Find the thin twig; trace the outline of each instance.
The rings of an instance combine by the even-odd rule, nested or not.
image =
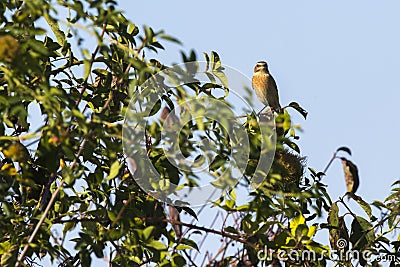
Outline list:
[[[199,249],[200,250],[205,241],[208,236],[208,232],[207,232],[200,243],[199,247],[198,245]],[[211,229],[214,225],[214,224],[216,221],[220,212],[218,210],[218,213],[214,218],[210,226]],[[196,252],[198,253],[194,256],[194,261],[196,258],[198,254],[199,256],[199,252]]]
[[[183,252],[186,256],[188,260],[192,263],[193,266],[197,267],[196,262],[195,264],[194,259],[192,259],[188,253],[184,250],[183,251]]]
[[[142,219],[148,222],[154,222],[161,221],[169,223],[175,225],[181,225],[189,228],[198,230],[203,231],[208,233],[212,233],[220,236],[229,238],[236,241],[247,245],[255,249],[257,249],[257,245],[246,240],[246,239],[236,235],[231,234],[226,232],[213,229],[201,226],[195,225],[189,223],[185,223],[180,221],[169,219],[158,218],[150,217],[152,218],[146,217]]]
[[[206,266],[211,266],[211,262],[212,264],[214,260],[215,261],[220,254],[226,250],[230,243],[228,241],[227,243],[220,247],[216,254],[209,260],[209,264]]]
[[[24,258],[26,253],[29,248],[29,246],[33,241],[35,237],[47,216],[47,215],[51,208],[60,190],[63,188],[64,179],[65,178],[61,179],[60,184],[51,196],[50,200],[45,209],[40,219],[25,245],[23,250],[19,256],[17,261],[14,267],[18,267],[21,262]],[[85,137],[82,142],[81,146],[74,160],[71,164],[70,167],[70,171],[74,168],[76,164],[78,159],[83,151],[84,148],[87,140]],[[91,133],[91,130],[88,132]]]
[[[325,175],[328,170],[330,166],[336,157],[337,153],[338,152],[334,152],[333,156],[332,157],[327,165],[324,170],[323,172]]]

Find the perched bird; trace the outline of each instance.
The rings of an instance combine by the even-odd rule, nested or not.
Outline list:
[[[339,158],[341,159],[343,166],[345,177],[346,184],[347,188],[347,192],[352,193],[354,194],[357,190],[359,186],[359,180],[358,169],[356,165],[354,163],[347,159],[343,157]]]
[[[173,125],[175,125],[179,123],[179,118],[175,115],[175,111],[167,107],[164,107],[161,113],[160,119],[164,120],[164,127],[166,127],[166,129],[170,129]]]
[[[252,86],[259,100],[265,105],[269,105],[273,111],[281,113],[282,111],[279,101],[279,97],[276,82],[272,76],[269,72],[267,63],[265,61],[261,61],[256,64],[254,69],[254,73],[252,79]]]

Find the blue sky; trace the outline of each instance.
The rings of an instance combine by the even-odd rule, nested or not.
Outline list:
[[[309,118],[305,121],[292,110],[294,123],[300,123],[304,131],[299,142],[304,156],[308,157],[309,166],[322,171],[336,148],[345,145],[352,149],[353,157],[349,158],[359,166],[361,183],[358,193],[369,201],[384,198],[389,192],[391,184],[399,177],[396,166],[399,143],[395,134],[400,131],[400,124],[397,117],[397,102],[400,98],[400,83],[398,79],[400,67],[400,39],[398,33],[400,2],[392,1],[337,1],[328,3],[320,1],[251,1],[234,2],[205,0],[191,4],[174,1],[153,3],[150,7],[147,2],[122,2],[121,6],[128,18],[138,25],[147,24],[156,30],[163,29],[183,42],[183,47],[172,44],[166,46],[167,50],[157,55],[164,63],[181,62],[179,50],[196,49],[201,60],[202,52],[218,51],[223,63],[237,69],[250,78],[256,61],[265,60],[269,62],[270,70],[277,81],[282,105],[296,101],[309,111]],[[334,199],[346,192],[342,167],[339,159],[331,167],[325,180]]]
[[[322,172],[337,147],[349,146],[354,154],[348,158],[358,165],[361,183],[357,193],[369,202],[377,199],[382,200],[390,193],[391,184],[399,178],[397,154],[400,146],[396,133],[400,132],[397,104],[400,98],[400,82],[398,78],[400,69],[400,38],[398,33],[400,2],[396,1],[308,1],[205,1],[197,2],[159,1],[154,3],[126,1],[120,3],[128,18],[138,25],[147,24],[156,30],[163,29],[183,42],[183,48],[174,44],[166,45],[166,50],[156,57],[166,64],[181,61],[179,50],[195,49],[200,59],[203,52],[218,51],[224,64],[239,70],[250,78],[255,64],[259,60],[267,60],[278,85],[282,106],[294,101],[310,112],[306,122],[292,110],[293,121],[304,129],[299,142],[303,155],[308,157],[308,165]],[[341,162],[337,160],[333,163],[324,180],[328,185],[328,191],[334,201],[346,192]],[[204,224],[213,217],[208,213],[199,221]],[[327,241],[327,231],[319,239]],[[360,210],[351,203],[349,204],[362,214]],[[207,241],[212,248],[213,241]]]
[[[203,52],[216,51],[224,64],[241,71],[244,75],[251,77],[255,63],[261,60],[268,61],[271,72],[277,82],[282,106],[295,100],[310,113],[306,121],[294,111],[290,110],[295,124],[300,124],[304,130],[299,143],[303,155],[308,157],[308,165],[322,172],[337,147],[346,146],[351,148],[353,156],[349,157],[359,168],[361,184],[357,193],[370,203],[376,199],[382,200],[390,193],[390,185],[399,178],[397,153],[400,147],[396,134],[400,132],[397,104],[400,98],[400,82],[398,78],[400,69],[400,37],[398,33],[400,1],[381,1],[361,0],[328,2],[324,1],[214,1],[206,0],[195,2],[165,1],[121,1],[120,6],[130,20],[139,26],[146,24],[157,30],[163,29],[183,42],[183,46],[164,42],[166,49],[156,57],[164,63],[181,62],[180,50],[196,50],[200,60]],[[328,191],[334,201],[346,191],[341,162],[336,160],[323,180],[329,185]],[[200,220],[199,225],[208,225],[213,217],[210,210]],[[209,240],[207,248],[219,245],[219,239],[215,238],[216,244]],[[101,259],[95,262],[105,264]]]

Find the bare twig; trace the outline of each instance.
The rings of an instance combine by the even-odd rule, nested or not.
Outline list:
[[[161,221],[176,225],[181,225],[189,228],[198,230],[203,231],[208,233],[212,233],[220,236],[229,238],[233,240],[247,245],[255,249],[258,249],[257,245],[248,241],[245,238],[232,234],[226,232],[205,227],[192,224],[179,221],[175,220],[159,218],[150,217],[146,217],[142,220],[149,222]]]
[[[328,170],[330,166],[336,157],[337,153],[337,151],[335,152],[334,153],[332,157],[327,165],[324,170],[323,172],[325,175]]]
[[[47,216],[47,215],[55,201],[56,198],[59,192],[63,187],[64,179],[61,179],[60,184],[51,196],[50,200],[45,209],[40,219],[25,245],[23,250],[19,256],[17,261],[14,267],[18,267],[24,258],[26,253],[29,248],[29,246],[33,241],[35,237]],[[87,140],[85,137],[82,142],[81,146],[73,162],[72,162],[70,166],[70,170],[72,170],[75,166],[85,146]],[[91,130],[88,132],[91,133]]]
[[[205,241],[208,236],[208,234],[207,232],[200,243],[199,248],[199,249],[201,248]],[[214,225],[218,217],[219,213],[218,211],[218,213],[214,218],[210,226],[211,229]],[[194,255],[194,261],[196,258],[198,254],[199,256],[199,253],[198,251],[196,255]]]

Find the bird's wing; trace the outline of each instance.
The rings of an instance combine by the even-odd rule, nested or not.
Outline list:
[[[268,85],[267,100],[270,106],[276,110],[281,108],[279,101],[279,97],[278,92],[277,85],[272,75],[269,75],[268,81]]]
[[[356,165],[349,160],[345,159],[342,159],[342,161],[344,169],[345,174],[345,178],[347,189],[348,192],[355,193],[358,188],[359,184],[358,167],[357,169]]]

